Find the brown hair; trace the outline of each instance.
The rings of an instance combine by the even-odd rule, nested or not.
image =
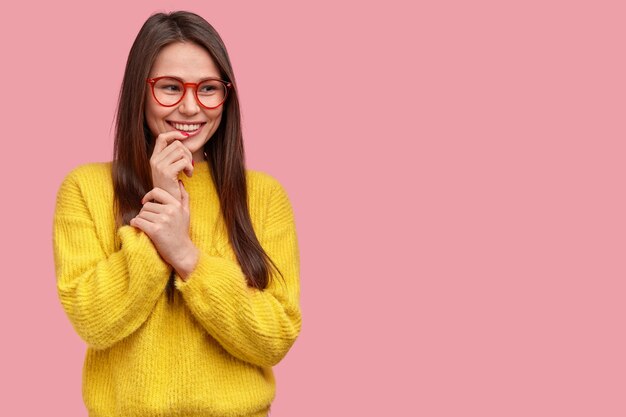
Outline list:
[[[154,139],[145,121],[144,111],[147,84],[146,80],[157,55],[163,47],[173,42],[186,41],[192,42],[206,49],[220,70],[222,79],[231,82],[233,86],[225,103],[219,127],[203,147],[219,198],[220,207],[229,236],[229,240],[249,286],[264,289],[270,282],[270,265],[278,270],[260,244],[254,232],[247,203],[247,191],[240,108],[234,75],[224,43],[214,28],[203,18],[193,13],[182,11],[167,14],[158,13],[149,17],[140,30],[131,48],[125,70],[117,107],[113,162],[112,167],[117,225],[127,225],[141,210],[141,198],[153,187],[149,159],[154,147]],[[173,280],[169,280],[168,291],[171,296]]]

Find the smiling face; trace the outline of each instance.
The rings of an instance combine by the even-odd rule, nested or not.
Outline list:
[[[146,93],[145,119],[154,139],[161,133],[178,130],[186,132],[190,136],[180,141],[192,152],[194,161],[204,161],[203,146],[212,136],[219,126],[224,106],[223,104],[215,109],[206,109],[197,102],[192,88],[188,88],[181,102],[171,107],[164,107],[157,103],[152,95],[151,89],[148,85]],[[207,78],[221,78],[220,71],[208,52],[199,45],[189,42],[175,42],[162,48],[155,61],[149,74],[149,78],[168,76],[176,77],[186,82],[196,83]]]

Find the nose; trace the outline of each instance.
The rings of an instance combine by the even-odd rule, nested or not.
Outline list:
[[[196,100],[194,88],[190,86],[186,88],[186,92],[182,100],[179,104],[179,112],[188,115],[193,115],[199,112],[200,108]]]

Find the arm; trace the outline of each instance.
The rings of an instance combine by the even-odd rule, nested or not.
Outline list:
[[[117,234],[121,242],[121,249],[107,256],[100,241],[91,215],[85,203],[79,185],[72,175],[67,175],[58,192],[53,225],[53,243],[57,288],[61,303],[73,326],[83,340],[95,349],[104,349],[123,339],[137,329],[147,318],[167,283],[171,269],[160,257],[147,235],[127,225],[119,228]]]
[[[284,280],[272,270],[270,283],[264,291],[248,287],[244,276],[238,263],[200,251],[195,268],[184,281],[176,274],[176,288],[181,291],[191,312],[202,326],[230,353],[237,358],[259,366],[273,366],[283,358],[295,341],[301,329],[301,314],[299,304],[299,257],[293,212],[287,196],[282,187],[277,183],[271,195],[266,222],[260,241],[261,245],[283,274]]]

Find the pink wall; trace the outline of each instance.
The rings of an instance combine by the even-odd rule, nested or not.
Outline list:
[[[5,271],[2,285],[1,414],[86,416],[80,393],[84,343],[76,336],[56,296],[51,237],[54,201],[61,179],[77,164],[111,159],[113,112],[128,50],[142,23],[153,11],[187,9],[202,15],[219,30],[229,50],[241,91],[248,167],[269,172],[284,184],[294,204],[301,249],[303,332],[287,357],[276,369],[278,390],[272,416],[622,416],[626,414],[625,272],[625,117],[626,77],[624,3],[619,1],[387,1],[368,6],[361,1],[337,2],[319,0],[307,4],[291,1],[236,2],[124,1],[115,6],[85,2],[15,2],[3,8],[2,41],[2,242]]]

